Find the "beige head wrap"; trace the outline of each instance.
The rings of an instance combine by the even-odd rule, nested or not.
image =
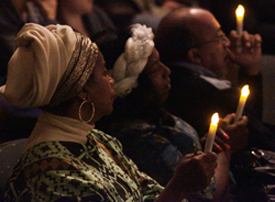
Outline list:
[[[147,63],[148,59],[152,52],[154,48],[154,43],[153,41],[154,35],[151,28],[149,28],[144,25],[134,24],[131,28],[132,35],[126,42],[124,52],[119,57],[116,61],[113,68],[109,71],[109,75],[114,79],[115,83],[113,86],[117,96],[124,97],[131,93],[132,89],[138,86],[137,80],[139,75],[143,70]]]
[[[18,34],[16,40],[16,49],[8,64],[8,72],[6,85],[0,87],[0,94],[6,101],[15,106],[22,107],[30,106],[35,107],[50,105],[51,106],[57,105],[75,96],[81,90],[91,74],[97,60],[98,52],[98,48],[89,38],[74,32],[71,27],[64,25],[51,25],[44,27],[40,25],[32,23],[27,23]]]

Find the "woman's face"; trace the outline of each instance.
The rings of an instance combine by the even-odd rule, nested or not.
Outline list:
[[[153,89],[160,97],[162,103],[166,101],[166,100],[169,95],[169,91],[171,87],[170,80],[170,76],[171,72],[170,69],[161,62],[160,59],[158,51],[155,48],[152,53],[148,59],[148,61],[144,70],[144,71],[147,75],[152,83]]]
[[[115,96],[115,92],[112,87],[113,83],[114,85],[114,81],[107,73],[107,71],[105,67],[105,62],[101,53],[99,53],[98,59],[91,76],[88,80],[84,88],[87,93],[87,98],[88,102],[93,102],[95,105],[95,120],[99,119],[103,116],[109,114],[113,111],[113,104]]]

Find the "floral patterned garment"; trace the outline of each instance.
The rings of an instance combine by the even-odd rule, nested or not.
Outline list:
[[[121,143],[114,138],[98,130],[93,129],[88,136],[88,140],[86,144],[82,144],[73,142],[51,141],[40,143],[28,149],[22,156],[20,161],[15,168],[6,188],[5,201],[44,201],[48,202],[53,201],[112,201],[118,202],[131,201],[153,201],[163,189],[156,181],[144,173],[139,171],[133,161],[126,157],[122,152]],[[122,161],[122,165],[119,166],[104,150],[96,144],[95,138],[104,144],[112,153],[115,158]]]

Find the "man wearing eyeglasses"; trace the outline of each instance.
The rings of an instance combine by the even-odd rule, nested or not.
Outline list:
[[[271,150],[275,150],[275,141],[273,135],[265,126],[261,121],[260,117],[261,111],[261,84],[262,80],[260,71],[261,47],[261,38],[259,34],[254,35],[244,32],[241,37],[235,31],[231,31],[228,38],[223,32],[219,23],[216,19],[209,11],[199,8],[182,8],[173,11],[162,19],[157,30],[155,38],[156,47],[160,54],[161,59],[171,70],[171,86],[170,95],[166,103],[166,108],[173,114],[182,118],[193,126],[201,136],[208,132],[211,116],[217,111],[222,118],[227,114],[235,113],[238,105],[240,94],[240,88],[245,84],[249,84],[250,92],[244,111],[244,113],[249,119],[248,127],[249,131],[249,144],[247,149],[253,147]],[[247,190],[239,194],[243,201],[263,201],[262,189],[254,189],[260,186],[252,175],[250,179],[237,178],[237,182],[242,186],[240,190]],[[235,137],[231,135],[228,141],[230,145],[235,144],[242,145],[244,136]],[[238,78],[232,82],[225,80],[230,77],[234,79],[233,73],[236,69],[232,69],[233,64],[238,66]],[[233,159],[232,165],[236,162]],[[246,162],[245,158],[242,162]]]
[[[183,8],[173,11],[161,20],[155,37],[156,47],[159,50],[162,61],[171,69],[171,86],[170,95],[166,103],[166,106],[170,112],[182,118],[192,125],[201,135],[208,132],[211,117],[215,112],[219,113],[220,117],[224,117],[226,114],[235,113],[238,103],[240,95],[240,88],[245,84],[249,84],[250,94],[244,111],[244,115],[248,116],[250,121],[249,125],[250,133],[250,146],[254,146],[266,148],[275,148],[270,142],[265,140],[266,136],[271,135],[269,130],[263,125],[260,118],[261,112],[261,86],[262,80],[260,71],[261,47],[261,37],[257,34],[253,35],[244,31],[241,37],[235,31],[231,31],[228,38],[223,32],[218,22],[215,18],[209,11],[199,8]],[[233,73],[237,69],[232,66],[237,64],[238,70],[238,80],[224,80],[228,78],[234,78]],[[241,51],[238,51],[240,45],[237,44],[241,44]]]

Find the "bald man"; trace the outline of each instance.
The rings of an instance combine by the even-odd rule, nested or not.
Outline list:
[[[162,61],[171,69],[171,86],[170,95],[166,103],[167,109],[172,113],[182,118],[194,127],[201,136],[208,132],[211,116],[217,111],[221,118],[230,113],[235,113],[238,103],[240,95],[240,88],[245,84],[249,84],[251,93],[247,102],[244,113],[249,119],[248,127],[249,131],[249,143],[248,148],[254,147],[275,150],[275,142],[273,134],[264,126],[259,117],[261,105],[261,76],[259,63],[261,58],[261,38],[258,34],[254,35],[244,32],[241,38],[235,31],[231,31],[228,38],[223,32],[219,23],[216,19],[209,11],[199,8],[182,8],[172,12],[162,19],[160,23],[155,37],[156,47],[159,50]],[[241,199],[238,201],[265,201],[261,188],[255,190],[255,187],[260,187],[261,182],[257,181],[254,176],[246,172],[242,173],[234,172],[237,182],[242,185],[237,190],[246,190],[237,194]],[[232,74],[231,64],[238,65],[239,69],[239,78],[233,83],[225,79]],[[234,165],[235,159],[239,158],[239,162],[247,162],[247,159],[237,154],[232,156],[232,165]],[[241,40],[242,50],[238,51],[239,40]],[[235,143],[232,134],[230,140]],[[244,142],[241,139],[239,143]],[[245,175],[246,177],[237,177]]]
[[[260,122],[261,108],[261,76],[259,63],[261,58],[261,38],[258,34],[252,35],[244,31],[241,38],[235,31],[231,31],[228,38],[223,32],[219,23],[216,19],[209,11],[199,8],[181,8],[172,12],[162,19],[158,28],[155,39],[156,46],[164,63],[171,68],[171,82],[172,88],[166,104],[167,109],[172,113],[182,118],[192,125],[202,135],[208,131],[211,116],[217,111],[221,118],[230,113],[235,113],[238,104],[240,93],[240,88],[245,84],[249,84],[251,93],[248,99],[244,114],[248,116],[250,120],[249,126],[250,132],[250,145],[275,148],[274,145],[270,146],[268,142],[263,137],[271,135],[269,130]],[[238,80],[233,83],[225,79],[232,76],[232,69],[229,68],[236,64],[239,68]],[[241,51],[238,51],[238,43],[242,46]]]

